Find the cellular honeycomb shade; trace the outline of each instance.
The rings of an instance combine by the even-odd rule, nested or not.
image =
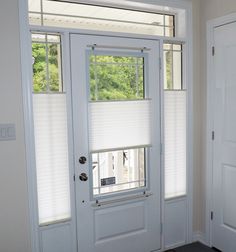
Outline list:
[[[65,94],[62,93],[58,94],[33,94],[35,142],[36,165],[37,175],[38,208],[39,212],[39,224],[57,221],[71,217],[70,216],[70,202],[69,179],[68,150],[67,123],[66,102],[66,98]]]
[[[134,101],[117,101],[93,102],[89,103],[89,136],[90,152],[98,152],[107,150],[111,150],[122,149],[141,146],[151,146],[150,118],[150,108],[151,100],[136,100]]]
[[[181,196],[186,194],[186,91],[176,91],[165,91],[164,96],[164,124],[165,146],[165,198],[171,198]]]

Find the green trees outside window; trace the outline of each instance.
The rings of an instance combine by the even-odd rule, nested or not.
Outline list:
[[[61,47],[60,43],[47,42],[47,38],[45,41],[33,42],[32,45],[33,69],[33,90],[35,93],[40,92],[58,92],[62,91],[61,60]],[[58,35],[54,37],[59,37]]]
[[[90,57],[90,98],[92,101],[101,100],[120,100],[143,99],[144,97],[144,57],[119,56],[115,56],[93,55],[93,53]]]

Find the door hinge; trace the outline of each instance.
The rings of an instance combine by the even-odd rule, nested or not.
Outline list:
[[[160,233],[163,234],[163,223],[161,223],[160,226]]]
[[[75,181],[75,173],[73,176],[73,180]]]
[[[216,55],[215,54],[215,48],[216,47],[212,46],[212,56]]]
[[[212,210],[211,213],[211,220],[213,220],[214,214]]]
[[[159,58],[159,67],[161,71],[162,69],[162,60],[160,56]]]
[[[216,132],[212,131],[212,140],[216,139],[215,138],[215,133]]]

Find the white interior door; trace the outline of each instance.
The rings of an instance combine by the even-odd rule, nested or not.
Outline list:
[[[225,252],[232,252],[236,251],[236,174],[236,72],[235,68],[236,50],[236,23],[232,23],[214,29],[215,49],[214,64],[215,68],[214,91],[214,120],[215,140],[213,146],[213,156],[213,208],[214,212],[213,225],[213,246]]]
[[[160,201],[160,124],[159,57],[159,45],[158,41],[115,37],[84,35],[71,34],[71,69],[72,81],[75,158],[75,173],[78,239],[78,252],[85,252],[149,252],[159,250],[161,246],[160,241]]]

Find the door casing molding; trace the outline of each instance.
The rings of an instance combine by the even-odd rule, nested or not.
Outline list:
[[[193,108],[192,104],[193,104],[192,92],[193,86],[193,63],[192,40],[192,6],[191,4],[181,0],[172,0],[165,2],[161,0],[157,0],[155,4],[160,5],[167,5],[170,7],[184,9],[186,12],[186,36],[183,38],[173,37],[175,38],[167,38],[158,36],[129,34],[112,32],[107,32],[73,29],[65,29],[45,27],[30,26],[28,22],[28,0],[18,0],[19,13],[20,31],[21,64],[22,80],[23,108],[24,117],[25,138],[27,169],[28,194],[29,208],[29,216],[30,224],[29,228],[31,235],[31,247],[33,252],[41,252],[40,243],[40,238],[38,222],[37,193],[35,186],[36,182],[35,156],[34,151],[34,139],[32,109],[32,73],[31,64],[32,60],[31,55],[31,47],[30,30],[38,30],[44,32],[59,32],[68,36],[69,33],[89,34],[122,37],[137,38],[141,38],[159,41],[161,46],[166,41],[180,42],[185,44],[185,53],[184,58],[185,62],[186,82],[188,86],[187,104],[188,108],[187,115],[187,140],[188,151],[187,160],[187,194],[186,198],[187,202],[186,241],[188,243],[192,242],[193,238],[193,227],[192,229],[193,218],[193,149],[192,145],[193,141],[193,120],[192,116]],[[164,223],[164,209],[165,204],[164,195],[164,182],[161,185],[161,199],[162,205],[161,222]],[[164,159],[162,154],[161,180],[164,181]],[[162,243],[162,250],[164,250],[164,229],[161,236]],[[162,99],[161,104],[162,110],[161,112],[163,116],[163,101]],[[162,144],[163,142],[163,122],[162,124]],[[68,39],[65,39],[65,44],[67,47]],[[162,57],[162,48],[160,48],[161,59]],[[163,81],[163,76],[160,74],[161,81]],[[68,63],[68,57],[64,58]],[[162,98],[164,94],[161,92]],[[163,60],[161,60],[163,66]]]
[[[205,144],[206,148],[205,175],[205,185],[206,189],[205,196],[205,202],[206,206],[205,213],[205,243],[210,247],[213,245],[212,242],[213,229],[211,217],[211,211],[213,211],[213,148],[212,133],[214,130],[214,120],[213,116],[214,108],[214,95],[212,95],[214,91],[214,57],[212,54],[212,47],[214,47],[214,29],[220,26],[223,26],[231,23],[236,22],[236,12],[231,14],[227,15],[214,19],[208,21],[207,24],[207,114],[206,137]]]
[[[28,19],[28,4],[27,0],[18,0],[19,15],[20,37],[21,76],[21,82],[23,101],[24,127],[25,143],[26,154],[27,188],[28,196],[29,218],[29,224],[31,247],[32,252],[40,252],[39,244],[40,244],[39,238],[38,225],[37,219],[38,219],[37,195],[36,186],[35,188],[36,182],[35,155],[33,149],[34,151],[34,134],[32,124],[33,126],[32,109],[32,67],[30,59],[32,63],[31,48],[31,44],[30,31]]]

